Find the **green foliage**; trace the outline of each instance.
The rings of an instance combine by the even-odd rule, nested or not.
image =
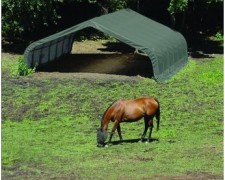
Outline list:
[[[218,31],[215,35],[215,40],[219,41],[223,41],[223,35],[219,32]]]
[[[14,39],[18,39],[22,38],[27,40],[30,39],[38,39],[56,32],[61,30],[61,28],[67,27],[65,21],[71,21],[75,18],[66,16],[64,17],[60,11],[63,7],[67,7],[76,9],[76,5],[83,4],[87,5],[87,17],[96,16],[92,13],[88,14],[89,13],[88,8],[95,7],[97,17],[101,14],[113,12],[120,9],[127,8],[127,7],[135,10],[139,5],[141,13],[146,12],[150,8],[159,8],[157,7],[149,7],[144,5],[149,3],[145,3],[145,1],[131,0],[109,0],[105,1],[95,0],[55,0],[51,1],[41,0],[22,0],[18,1],[10,0],[2,0],[2,33],[3,37]],[[208,20],[203,19],[209,16],[213,16],[215,11],[222,8],[218,8],[224,6],[222,0],[203,0],[199,1],[177,0],[170,0],[168,10],[171,16],[171,22],[173,26],[177,25],[176,17],[174,16],[181,12],[187,11],[191,18],[193,17],[201,19],[195,22],[206,22],[210,25],[211,21],[207,19]],[[208,13],[212,13],[204,16],[205,13],[200,16],[195,16],[194,10],[198,9],[206,11],[213,9]],[[186,24],[184,16],[183,15],[182,26],[192,27],[192,25],[196,26],[194,22],[188,21],[191,24]],[[79,17],[79,13],[77,18],[75,22],[79,22],[84,17]],[[219,28],[222,29],[222,23],[217,23]],[[213,7],[216,3],[218,9],[214,10]],[[188,2],[194,4],[188,8]],[[67,5],[71,2],[72,6]],[[199,6],[203,6],[200,9]]]
[[[30,67],[29,69],[25,63],[23,56],[18,55],[14,56],[13,57],[8,55],[4,55],[2,58],[2,71],[3,73],[7,73],[9,76],[14,77],[25,76],[31,74],[35,72],[36,68],[31,69]]]
[[[170,3],[168,10],[172,16],[173,13],[174,14],[185,11],[187,8],[188,4],[188,0],[171,0]]]
[[[22,36],[23,35],[27,35],[27,33],[36,32],[42,28],[47,27],[51,25],[55,25],[57,22],[58,17],[52,1],[38,0],[22,0],[18,1],[10,0],[3,0],[2,3],[2,32],[3,36],[6,36],[12,38],[17,38]]]
[[[105,9],[109,12],[114,12],[114,11],[122,9],[127,7],[127,1],[129,0],[109,0],[107,1],[96,1],[96,3],[97,3],[102,7],[104,8],[102,9]]]
[[[45,30],[46,28],[49,31],[55,27],[58,23],[61,17],[58,12],[58,6],[57,2],[61,2],[62,6],[73,1],[80,3],[84,2],[89,3],[96,3],[104,9],[106,9],[110,12],[126,7],[126,0],[117,0],[103,1],[81,0],[71,0],[63,1],[56,0],[52,1],[38,0],[30,0],[32,1],[26,0],[17,1],[9,0],[2,0],[2,36],[8,37],[12,39],[23,38],[27,38],[28,35],[33,36],[32,33],[38,33],[39,37],[43,34],[46,35]]]
[[[27,68],[29,67],[25,64],[24,59],[25,58],[19,57],[18,62],[18,68],[16,74],[16,76],[25,76],[31,74],[35,72],[35,68],[31,69],[32,68]]]
[[[113,11],[125,8],[127,5],[127,0],[111,0],[110,6]]]

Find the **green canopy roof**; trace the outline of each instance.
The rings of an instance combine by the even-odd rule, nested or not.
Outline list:
[[[60,32],[30,44],[26,49],[24,53],[25,61],[29,67],[33,67],[36,65],[40,65],[55,60],[63,55],[71,52],[75,33],[78,31],[88,27],[92,27],[102,32],[112,36],[121,41],[145,53],[150,59],[152,63],[154,78],[160,81],[167,80],[184,66],[187,64],[188,57],[187,52],[187,43],[183,36],[179,33],[157,22],[143,16],[129,9],[124,9],[113,13],[94,18],[79,24]]]

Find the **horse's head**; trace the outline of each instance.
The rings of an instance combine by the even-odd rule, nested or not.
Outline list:
[[[105,142],[107,138],[107,134],[106,130],[105,130],[101,128],[100,127],[97,131],[97,142],[99,147],[101,147],[105,145]]]

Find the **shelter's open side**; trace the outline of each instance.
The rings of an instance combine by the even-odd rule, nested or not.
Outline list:
[[[153,71],[151,62],[148,56],[144,56],[140,54],[134,53],[134,49],[127,45],[123,43],[116,41],[102,40],[100,41],[89,41],[77,42],[75,41],[72,49],[71,54],[65,56],[49,63],[39,66],[37,69],[38,72],[50,72],[73,73],[88,73],[111,74],[120,75],[135,76],[139,75],[140,76],[149,78],[153,77]]]

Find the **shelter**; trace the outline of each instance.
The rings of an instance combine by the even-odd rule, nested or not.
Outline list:
[[[131,46],[146,54],[150,59],[152,63],[154,78],[159,81],[167,80],[187,64],[188,57],[187,50],[187,43],[183,36],[179,33],[159,23],[137,13],[129,9],[124,9],[119,11],[105,15],[100,16],[81,23],[65,30],[57,33],[45,38],[32,43],[26,49],[24,53],[25,61],[28,67],[32,67],[47,63],[55,60],[62,56],[71,52],[74,40],[74,36],[76,32],[89,27],[92,27],[104,33],[112,36],[118,40]]]

